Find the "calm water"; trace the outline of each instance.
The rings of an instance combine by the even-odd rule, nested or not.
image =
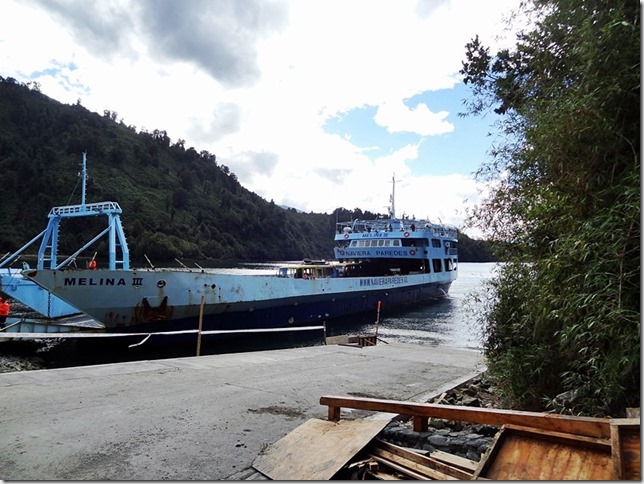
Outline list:
[[[475,313],[481,311],[472,294],[481,289],[484,281],[492,276],[496,263],[460,263],[458,268],[459,274],[457,280],[451,286],[449,297],[424,305],[418,305],[388,312],[384,306],[378,322],[378,337],[385,342],[398,342],[434,346],[441,345],[465,348],[481,348]],[[195,344],[157,346],[149,343],[133,348],[127,346],[133,342],[119,338],[109,340],[87,339],[47,344],[46,349],[38,348],[35,352],[46,359],[49,366],[56,367],[73,366],[135,360],[191,356],[195,355]],[[323,331],[314,331],[252,335],[232,342],[219,340],[214,336],[202,339],[201,354],[217,354],[323,344]],[[376,329],[377,312],[327,323],[327,336],[373,334]],[[242,267],[219,269],[223,272],[246,273],[260,272],[274,274],[278,263],[272,264],[247,264]],[[3,346],[0,350],[0,355],[10,348]]]
[[[493,275],[496,263],[459,263],[457,280],[452,284],[448,298],[430,304],[408,308],[381,317],[378,326],[378,335],[386,342],[400,342],[424,345],[442,345],[466,348],[480,348],[479,330],[475,315],[482,310],[473,297],[473,293],[482,289],[482,283]],[[362,322],[347,330],[334,330],[334,334],[348,334],[353,335],[371,333],[375,331],[376,315],[368,315]]]

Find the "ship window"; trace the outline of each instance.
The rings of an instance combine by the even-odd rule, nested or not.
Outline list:
[[[458,262],[457,264],[458,259],[454,258],[453,260],[453,264],[454,270],[457,270]]]
[[[390,240],[388,239],[387,238],[384,242],[386,247],[389,247],[390,245]]]
[[[380,247],[384,246],[385,241],[383,239],[379,239],[378,242],[378,246]]]
[[[364,240],[360,240],[359,243],[359,247],[363,247],[365,246],[365,242]]]
[[[397,247],[401,246],[400,245],[400,241],[399,239],[395,239],[394,241],[393,239],[393,245]]]
[[[438,273],[438,272],[442,272],[442,266],[441,259],[432,259],[432,264],[433,272]]]
[[[357,240],[352,240],[351,243],[351,247],[356,247],[358,242]]]
[[[441,246],[441,241],[438,239],[432,239],[432,247],[436,248],[440,248]]]
[[[445,259],[444,259],[446,271],[452,271],[453,269],[452,260],[451,258],[447,258]]]

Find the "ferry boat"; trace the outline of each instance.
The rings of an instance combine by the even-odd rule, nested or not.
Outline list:
[[[446,297],[458,271],[458,235],[455,227],[419,219],[395,216],[395,179],[393,185],[388,216],[372,220],[339,221],[336,226],[334,252],[336,261],[308,260],[278,267],[275,273],[257,275],[224,273],[215,269],[128,268],[129,262],[120,268],[111,267],[94,269],[63,267],[24,270],[23,275],[105,325],[107,331],[147,333],[193,330],[199,326],[200,330],[227,330],[289,328],[317,325],[330,320],[368,311],[375,312],[380,303],[387,309]]]

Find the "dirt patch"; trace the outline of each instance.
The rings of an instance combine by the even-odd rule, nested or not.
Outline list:
[[[248,409],[249,412],[259,414],[265,414],[280,415],[285,416],[292,419],[304,417],[306,415],[298,409],[290,407],[270,406],[256,409]]]

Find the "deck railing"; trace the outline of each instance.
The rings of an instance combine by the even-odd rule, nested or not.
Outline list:
[[[94,212],[98,214],[105,213],[122,213],[122,210],[118,203],[114,202],[98,202],[84,205],[72,205],[53,207],[49,213],[49,217],[65,215],[73,216],[74,215],[86,215],[89,213]]]

